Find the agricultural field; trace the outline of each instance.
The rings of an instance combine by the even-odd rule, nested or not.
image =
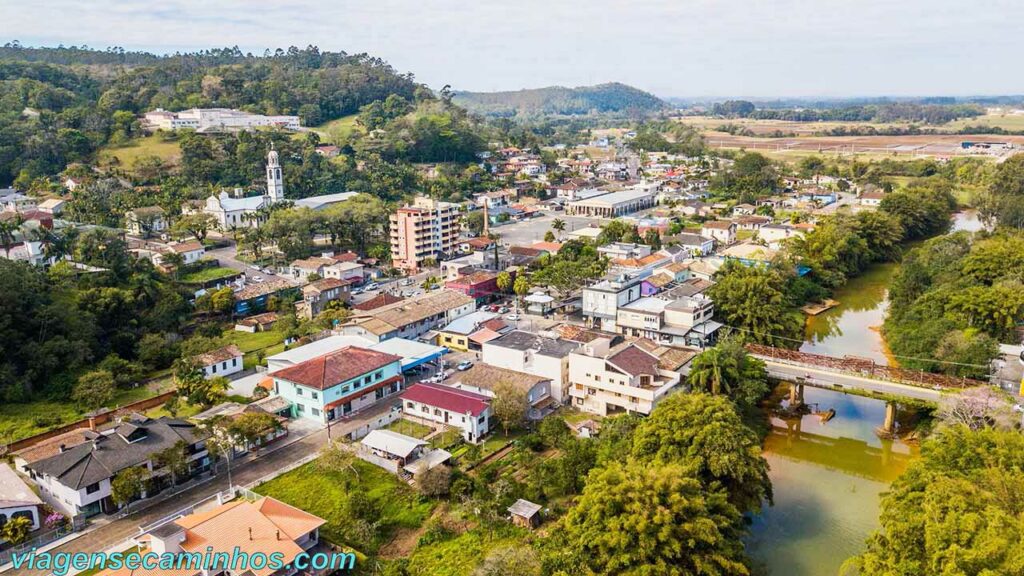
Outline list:
[[[943,129],[954,130],[958,130],[968,126],[986,126],[994,128],[1000,128],[1010,131],[1024,131],[1024,113],[990,113],[974,118],[957,120],[942,126]]]
[[[156,133],[140,139],[134,140],[123,146],[107,146],[99,152],[99,164],[103,166],[115,165],[132,171],[141,158],[156,157],[166,164],[175,165],[180,160],[181,152],[178,142],[174,140],[167,140],[167,134]]]
[[[765,135],[777,132],[790,133],[800,136],[809,136],[837,128],[857,128],[872,127],[879,129],[910,126],[907,123],[840,122],[836,121],[804,122],[777,120],[767,120],[744,118],[730,119],[707,116],[686,116],[678,119],[679,122],[692,126],[702,131],[715,132],[718,128],[729,124],[741,126],[758,135]]]

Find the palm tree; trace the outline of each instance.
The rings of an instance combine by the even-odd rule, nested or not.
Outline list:
[[[42,246],[44,255],[48,258],[52,258],[52,247],[56,240],[56,235],[49,229],[43,226],[39,226],[29,230],[29,237],[32,242],[37,242]]]
[[[0,245],[5,249],[5,256],[9,258],[10,249],[16,244],[16,235],[20,229],[22,222],[20,215],[16,214],[13,218],[0,220]]]
[[[739,380],[739,368],[735,355],[721,347],[717,347],[706,350],[694,359],[688,381],[696,388],[707,391],[713,394],[719,394],[730,391]]]
[[[552,221],[551,228],[554,230],[560,232],[564,231],[566,227],[566,224],[564,220],[556,218]]]

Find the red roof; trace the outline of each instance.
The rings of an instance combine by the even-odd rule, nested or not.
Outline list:
[[[616,367],[633,376],[646,375],[657,375],[658,359],[652,355],[638,347],[634,346],[628,346],[614,355],[608,358],[607,361]]]
[[[359,256],[357,253],[350,251],[338,254],[337,254],[329,258],[339,263],[348,262],[354,262],[358,260]]]
[[[443,385],[426,383],[419,383],[410,387],[400,395],[400,399],[416,402],[461,414],[470,413],[475,417],[483,413],[490,404],[490,398],[483,395]]]
[[[396,296],[390,293],[384,292],[374,297],[359,304],[352,306],[353,309],[364,311],[372,310],[378,308],[402,301],[403,297]]]
[[[401,357],[359,347],[349,346],[331,353],[317,357],[273,373],[273,377],[320,390],[327,389],[400,360]]]

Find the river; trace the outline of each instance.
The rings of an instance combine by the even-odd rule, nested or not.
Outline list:
[[[750,556],[773,576],[834,576],[845,560],[861,551],[865,540],[878,525],[879,497],[917,454],[917,447],[897,441],[879,439],[874,430],[885,420],[884,401],[807,387],[804,393],[804,403],[819,411],[834,409],[837,415],[826,423],[812,413],[796,419],[784,419],[775,414],[771,418],[772,431],[765,440],[764,455],[770,465],[775,504],[754,518],[747,544]],[[839,356],[849,355],[870,358],[883,365],[891,362],[880,329],[888,309],[887,290],[899,265],[886,263],[876,265],[835,292],[836,307],[808,320],[802,351]],[[978,231],[985,228],[976,211],[964,211],[953,216],[952,231]],[[787,408],[786,383],[778,388],[769,405],[778,410]]]
[[[775,503],[754,518],[747,544],[748,551],[757,564],[763,565],[771,576],[835,576],[845,560],[861,551],[866,537],[877,527],[880,495],[917,454],[917,448],[898,440],[881,440],[874,430],[884,422],[885,401],[808,387],[804,390],[804,403],[815,411],[835,410],[835,416],[826,423],[815,413],[785,418],[772,414],[772,429],[765,441],[764,455],[769,464]],[[782,409],[789,404],[784,395],[789,384],[782,384],[769,404]]]

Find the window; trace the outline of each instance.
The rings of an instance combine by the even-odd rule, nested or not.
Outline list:
[[[485,422],[485,418],[482,414],[477,420],[478,424],[482,424]]]
[[[406,404],[406,408],[411,410],[415,408],[415,405],[411,402],[407,402]]]
[[[425,405],[421,407],[422,411],[429,414],[430,410],[431,409],[427,406]]]
[[[363,379],[363,383],[365,384],[369,384],[371,381],[372,377],[368,375]]]
[[[233,367],[237,366],[237,358],[233,358],[232,361],[232,365]]]
[[[295,387],[296,395],[299,396],[303,396],[303,390],[297,384]]]
[[[377,371],[374,375],[373,377],[374,379],[378,379],[382,378],[382,371]]]
[[[312,415],[317,416],[319,416],[320,415],[320,411],[316,408],[311,408],[311,411]]]
[[[300,403],[296,403],[296,412],[299,414],[303,414],[305,409],[303,404]]]
[[[211,373],[215,374],[217,372],[217,368],[216,364],[212,364],[214,365],[210,366],[211,370]]]
[[[466,417],[464,416],[462,416],[461,420],[464,424],[466,421]]]
[[[597,382],[601,382],[601,377],[598,375],[594,375],[594,380]]]
[[[99,483],[95,483],[91,484],[86,487],[86,492],[87,494],[91,494],[95,493],[99,491],[100,487]]]
[[[312,398],[313,400],[317,400],[319,398],[317,392],[312,392]]]
[[[437,416],[441,416],[441,410],[436,408],[434,410],[434,415]]]

